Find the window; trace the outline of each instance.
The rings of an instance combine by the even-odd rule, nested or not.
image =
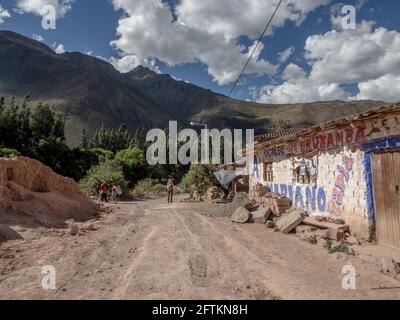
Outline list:
[[[268,162],[264,163],[264,172],[263,177],[265,182],[273,182],[273,163],[271,162]]]
[[[310,178],[310,172],[309,167],[308,167],[305,165],[301,165],[296,168],[295,171],[296,182],[300,184],[310,184],[311,179]]]

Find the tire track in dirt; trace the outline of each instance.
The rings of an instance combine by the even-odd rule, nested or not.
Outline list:
[[[219,230],[203,216],[192,212],[188,212],[180,216],[185,220],[185,224],[192,234],[197,234],[201,239],[207,256],[211,255],[217,257],[217,263],[214,267],[214,275],[208,282],[212,290],[222,290],[229,293],[234,299],[245,299],[249,298],[256,299],[276,299],[277,295],[268,288],[264,280],[267,277],[261,272],[260,268],[269,268],[266,264],[255,255],[240,244]],[[254,267],[256,263],[259,267]]]
[[[121,299],[126,297],[126,293],[131,283],[130,282],[131,277],[135,274],[135,271],[145,258],[145,255],[148,254],[148,247],[158,228],[154,227],[144,238],[140,244],[138,244],[140,248],[137,254],[134,256],[132,264],[131,263],[122,277],[122,285],[118,289],[113,296],[114,299]]]
[[[289,299],[323,299],[327,296],[338,299],[369,299],[377,296],[377,292],[372,292],[371,288],[382,282],[382,276],[361,263],[356,257],[349,257],[341,262],[333,255],[322,252],[320,248],[309,245],[292,236],[276,233],[259,225],[233,225],[223,218],[219,223],[213,223],[209,218],[193,212],[211,230],[215,232],[222,232],[227,238],[228,242],[238,246],[237,250],[232,250],[231,254],[237,254],[240,250],[244,256],[249,253],[248,258],[261,264],[268,260],[268,267],[260,272],[269,278],[265,285],[271,287],[282,296]],[[341,285],[344,274],[341,273],[343,266],[351,264],[356,265],[357,277],[357,290],[343,290]],[[383,276],[388,287],[398,285],[398,281],[388,277]],[[265,248],[272,249],[274,254],[269,253]],[[263,232],[261,236],[255,229]],[[392,297],[396,298],[395,292]],[[382,294],[384,297],[388,293]]]

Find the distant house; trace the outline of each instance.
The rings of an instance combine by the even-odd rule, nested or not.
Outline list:
[[[274,137],[264,136],[256,138],[254,167],[251,171],[249,180],[251,188],[261,183],[271,191],[289,197],[294,206],[306,209],[313,215],[326,215],[343,218],[351,227],[354,232],[361,236],[367,236],[370,226],[376,226],[376,236],[380,243],[392,246],[400,247],[400,103],[389,107],[383,107],[352,117],[345,118],[302,130],[292,130]]]

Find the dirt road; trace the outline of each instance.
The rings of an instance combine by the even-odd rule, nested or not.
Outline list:
[[[210,204],[165,204],[163,200],[152,200],[147,202],[119,204],[115,206],[113,213],[102,216],[96,225],[99,229],[95,231],[88,231],[81,235],[72,236],[62,230],[19,230],[26,239],[0,244],[0,299],[231,299],[370,299],[375,298],[400,299],[400,289],[372,290],[381,287],[400,287],[400,281],[378,272],[375,266],[355,257],[330,255],[323,249],[300,240],[295,236],[281,234],[257,224],[238,225],[230,223],[228,218],[216,218],[205,215]],[[343,267],[351,263],[357,270],[357,290],[343,290],[341,284],[344,276],[341,272]],[[53,265],[56,271],[56,290],[43,290],[42,285],[42,266]]]

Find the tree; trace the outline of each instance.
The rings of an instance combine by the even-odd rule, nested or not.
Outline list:
[[[81,132],[81,143],[80,141],[79,147],[82,149],[88,149],[89,144],[88,143],[87,137],[86,130],[84,127]]]
[[[122,166],[119,161],[113,160],[106,160],[98,165],[91,168],[86,176],[80,182],[81,187],[87,194],[95,196],[98,195],[99,189],[103,182],[110,186],[114,182],[121,187],[124,192],[128,191],[127,190],[127,186],[123,171]]]
[[[213,173],[213,165],[208,165],[192,164],[189,171],[182,180],[182,184],[185,190],[191,193],[197,192],[200,195],[204,195],[210,187],[217,184],[216,178]]]
[[[121,163],[125,176],[129,182],[129,186],[132,187],[140,180],[145,178],[149,172],[149,168],[146,160],[143,151],[138,148],[134,147],[119,151],[114,158]]]
[[[49,105],[40,103],[34,107],[29,107],[30,98],[28,94],[24,99],[21,105],[17,104],[13,98],[8,103],[4,98],[0,98],[0,146],[3,150],[3,154],[9,154],[8,149],[13,149],[12,154],[19,154],[39,160],[59,174],[79,180],[84,176],[89,168],[94,164],[98,164],[98,158],[96,153],[88,151],[87,152],[77,149],[71,150],[66,144],[64,130],[65,125],[64,116]]]
[[[122,124],[118,129],[109,129],[102,127],[96,130],[95,134],[92,140],[91,148],[100,148],[112,151],[114,153],[128,148],[134,145],[133,138],[129,132],[126,124]]]

